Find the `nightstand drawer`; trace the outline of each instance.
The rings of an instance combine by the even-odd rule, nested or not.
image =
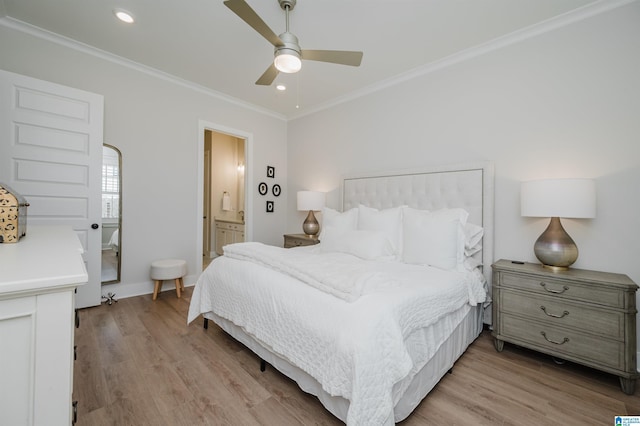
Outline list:
[[[501,335],[513,342],[533,349],[540,350],[553,354],[561,358],[565,357],[572,360],[595,363],[611,368],[621,370],[625,370],[624,359],[624,352],[625,346],[624,342],[614,341],[570,330],[552,326],[548,324],[517,318],[504,313],[501,320],[500,331]]]
[[[306,246],[309,244],[304,244],[304,242],[299,240],[287,240],[289,241],[285,241],[284,248],[292,248],[297,247]]]
[[[500,294],[499,302],[502,312],[516,315],[529,317],[535,320],[559,327],[567,327],[590,334],[598,334],[602,336],[620,340],[624,340],[624,313],[610,310],[598,310],[591,307],[578,304],[574,304],[558,298],[543,296],[535,296],[530,294],[511,291],[504,289]]]
[[[319,239],[315,236],[311,236],[304,234],[285,234],[284,237],[284,248],[292,248],[297,247],[314,245],[319,243]]]
[[[501,276],[500,286],[513,288],[549,296],[593,303],[600,305],[624,308],[624,294],[616,289],[596,285],[578,284],[572,281],[544,276],[539,277],[530,275],[521,275],[513,273],[502,273]]]

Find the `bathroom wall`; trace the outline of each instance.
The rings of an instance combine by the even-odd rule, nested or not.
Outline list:
[[[238,211],[243,210],[244,202],[244,191],[240,191],[241,181],[244,182],[243,177],[237,166],[244,163],[244,140],[236,137],[221,133],[206,131],[210,134],[211,142],[211,213],[214,219],[221,219],[242,221]],[[231,211],[225,211],[222,208],[222,198],[225,191],[229,193],[231,200]],[[211,241],[212,247],[215,247],[215,225],[212,221],[211,232]]]

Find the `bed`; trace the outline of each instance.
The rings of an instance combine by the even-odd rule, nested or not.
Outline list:
[[[119,251],[119,228],[116,228],[114,232],[112,234],[109,241],[108,246],[114,251],[115,251],[117,255]]]
[[[342,183],[342,209],[323,209],[320,245],[285,250],[251,242],[225,246],[225,255],[215,259],[198,279],[190,304],[188,323],[203,315],[206,324],[211,320],[269,364],[297,382],[302,390],[317,396],[328,411],[349,425],[393,424],[406,418],[446,373],[480,333],[487,318],[493,243],[493,168],[490,162],[386,173],[345,176]]]

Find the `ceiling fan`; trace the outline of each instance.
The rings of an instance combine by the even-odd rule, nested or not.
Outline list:
[[[279,72],[290,73],[298,72],[301,68],[301,59],[333,63],[352,66],[359,66],[364,53],[355,51],[313,50],[301,49],[296,36],[289,31],[289,12],[294,8],[297,0],[277,0],[286,14],[286,29],[284,33],[276,35],[248,4],[243,0],[225,0],[225,5],[272,44],[274,45],[274,61],[256,82],[255,85],[271,85],[277,76]]]

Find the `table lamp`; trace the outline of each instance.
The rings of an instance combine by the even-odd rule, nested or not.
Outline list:
[[[567,233],[560,222],[560,218],[594,218],[596,213],[596,198],[595,181],[588,179],[545,179],[521,183],[521,215],[529,217],[551,217],[550,223],[547,228],[536,241],[534,247],[534,253],[543,266],[555,271],[568,269],[578,258],[578,249],[574,241]]]
[[[321,211],[325,204],[326,194],[322,192],[312,191],[299,191],[297,194],[297,210],[302,211],[308,211],[308,215],[303,223],[303,230],[307,235],[312,236],[317,234],[319,230],[319,224],[315,217],[314,211]]]

